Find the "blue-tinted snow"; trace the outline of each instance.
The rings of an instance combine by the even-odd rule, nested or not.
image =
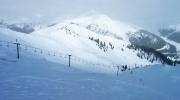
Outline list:
[[[178,100],[180,91],[180,85],[179,87],[180,79],[180,72],[179,74],[180,69],[179,67],[167,66],[164,67],[160,65],[156,66],[150,66],[132,70],[124,72],[116,76],[116,73],[112,74],[101,73],[85,70],[81,70],[76,67],[70,66],[72,67],[58,63],[51,62],[43,59],[39,57],[29,57],[29,53],[25,56],[22,55],[19,60],[17,59],[13,52],[8,52],[1,48],[0,51],[1,53],[1,57],[8,59],[8,60],[17,61],[17,63],[12,62],[4,60],[0,60],[0,96],[1,100],[161,100],[159,99],[166,100]],[[129,73],[132,71],[132,74]]]

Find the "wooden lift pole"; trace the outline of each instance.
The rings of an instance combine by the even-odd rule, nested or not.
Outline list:
[[[70,57],[73,55],[67,55],[69,56],[69,68],[70,66],[70,60],[71,58]]]
[[[20,43],[13,43],[17,45],[17,57],[19,60],[19,47]]]

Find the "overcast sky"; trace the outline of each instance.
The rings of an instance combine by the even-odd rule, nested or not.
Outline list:
[[[125,22],[139,25],[152,24],[155,22],[157,24],[161,23],[166,24],[175,24],[179,23],[180,19],[180,0],[0,0],[0,17],[11,18],[11,19],[15,18],[34,19],[53,14],[58,16],[59,17],[61,16],[65,18],[72,18],[87,12],[94,11],[108,16],[113,19],[119,20]]]

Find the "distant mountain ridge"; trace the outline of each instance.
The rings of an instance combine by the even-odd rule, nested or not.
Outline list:
[[[0,24],[0,28],[8,29],[19,32],[28,34],[29,33],[34,32],[35,31],[32,25],[25,23],[21,24],[23,23],[19,24],[21,23],[16,23],[10,24],[3,21],[1,21]]]
[[[11,22],[4,19],[1,19],[0,22],[0,28],[9,29],[14,31],[23,33],[28,34],[33,32],[38,29],[41,29],[45,27],[46,28],[47,27],[51,27],[59,23],[57,22],[43,24],[38,22],[32,23],[24,23],[18,22],[20,23],[16,22]]]
[[[161,36],[166,37],[170,40],[174,41],[175,42],[180,43],[180,30],[178,30],[175,28],[161,28],[158,30]]]

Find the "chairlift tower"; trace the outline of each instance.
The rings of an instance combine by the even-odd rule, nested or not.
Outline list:
[[[69,68],[70,66],[70,59],[72,55],[68,55],[69,57]]]
[[[17,45],[17,57],[19,60],[19,47],[20,43],[15,43],[13,44]]]

